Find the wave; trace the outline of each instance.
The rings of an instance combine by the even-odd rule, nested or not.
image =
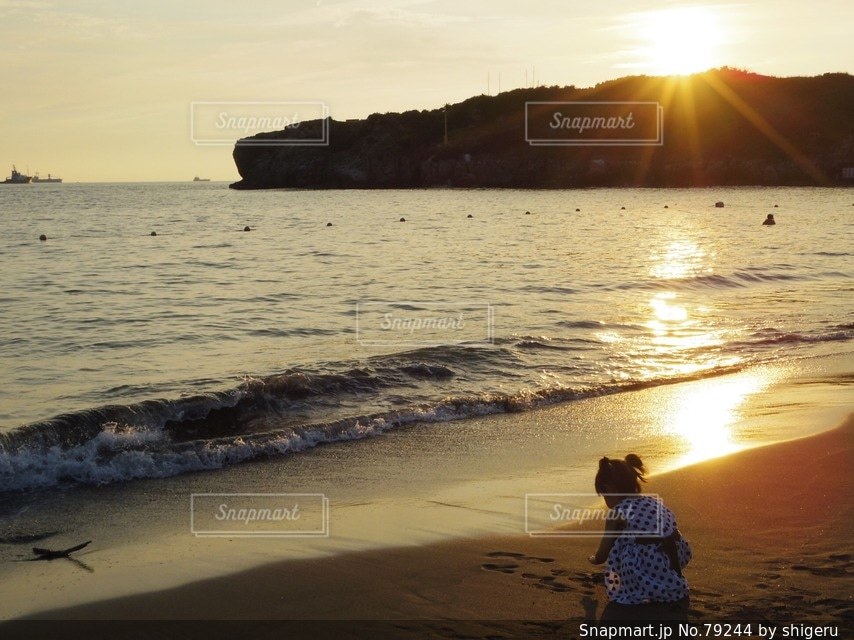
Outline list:
[[[600,330],[634,330],[643,329],[642,325],[632,324],[610,323],[594,320],[567,321],[563,320],[555,323],[555,326],[570,329],[581,329],[585,330],[589,329]]]
[[[854,325],[848,324],[834,326],[828,333],[810,334],[780,331],[774,328],[764,328],[750,334],[748,340],[735,341],[729,344],[729,349],[741,349],[747,347],[754,348],[759,346],[783,344],[812,344],[825,342],[844,341],[854,339]]]
[[[321,444],[364,439],[407,424],[444,422],[486,415],[527,411],[552,404],[682,382],[735,372],[736,366],[685,376],[607,384],[585,388],[553,387],[511,394],[489,393],[450,398],[397,410],[350,417],[323,423],[304,424],[260,433],[239,433],[217,437],[210,431],[201,437],[185,440],[175,437],[196,420],[210,420],[212,415],[224,408],[233,408],[248,396],[246,387],[230,393],[177,401],[154,401],[121,407],[107,407],[32,425],[7,434],[0,434],[0,493],[75,484],[99,485],[145,478],[163,478],[194,471],[213,470],[254,459],[298,453]],[[64,432],[62,426],[74,427]]]
[[[770,282],[811,281],[823,277],[846,277],[844,273],[832,272],[820,274],[796,273],[786,273],[786,265],[780,265],[780,270],[748,269],[734,271],[728,275],[716,274],[707,274],[676,278],[634,281],[611,284],[594,285],[595,288],[607,291],[634,290],[692,290],[715,289],[733,289],[744,288],[754,284]]]
[[[759,325],[753,332],[715,346],[712,356],[707,345],[673,354],[674,364],[707,362],[709,367],[692,376],[647,378],[639,371],[623,381],[590,350],[601,351],[595,340],[571,330],[555,336],[519,335],[497,338],[493,346],[448,346],[432,347],[309,368],[293,368],[269,376],[247,378],[231,389],[170,399],[148,400],[131,404],[112,404],[56,417],[0,433],[0,492],[79,484],[97,485],[143,478],[157,478],[221,467],[261,457],[298,453],[321,443],[361,439],[408,423],[456,420],[496,413],[527,411],[546,405],[730,373],[739,369],[713,364],[738,361],[741,366],[778,358],[782,349],[791,354],[795,345],[854,339],[853,323],[836,323],[814,332],[800,332]],[[620,328],[633,331],[644,327],[606,324],[587,319],[557,322],[563,329]],[[543,370],[554,375],[546,386],[541,386]],[[505,392],[509,380],[523,389],[516,392]],[[108,392],[119,396],[127,390],[118,386]],[[527,374],[538,371],[535,381]]]
[[[574,346],[558,344],[546,337],[542,337],[537,339],[533,339],[529,338],[520,340],[514,344],[518,348],[528,350],[536,350],[573,351],[577,349]]]
[[[580,292],[580,289],[567,287],[551,286],[527,285],[518,289],[528,293],[554,293],[566,295],[576,294]]]

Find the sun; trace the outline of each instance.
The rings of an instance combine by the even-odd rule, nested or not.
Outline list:
[[[641,50],[641,55],[645,58],[643,66],[649,67],[655,75],[685,75],[706,70],[720,64],[718,57],[718,48],[722,41],[722,31],[717,16],[710,8],[699,6],[679,7],[645,13],[641,22],[639,35],[645,43]]]

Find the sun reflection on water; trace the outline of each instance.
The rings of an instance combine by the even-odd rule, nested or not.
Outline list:
[[[669,374],[686,375],[714,367],[729,366],[736,363],[729,357],[711,357],[711,349],[723,343],[722,331],[710,326],[702,319],[702,309],[698,307],[690,310],[687,305],[679,302],[675,292],[662,292],[654,296],[648,303],[653,315],[644,325],[652,334],[647,340],[645,363],[651,375],[665,375]]]
[[[682,239],[670,242],[661,254],[653,256],[654,263],[649,272],[652,276],[663,280],[680,279],[712,272],[711,266],[707,262],[707,252],[692,240]]]
[[[688,296],[688,300],[681,299],[675,290],[665,290],[654,295],[647,304],[651,313],[642,325],[650,331],[641,342],[638,363],[650,377],[673,375],[689,375],[716,368],[738,364],[739,358],[718,353],[715,348],[726,342],[723,329],[710,323],[707,314],[708,310],[701,298]],[[712,261],[715,255],[692,240],[684,238],[668,242],[661,252],[651,255],[652,264],[649,270],[650,275],[666,283],[700,276],[713,273]]]
[[[654,319],[648,323],[648,326],[662,333],[666,332],[669,323],[677,323],[684,324],[688,319],[688,310],[683,306],[669,302],[676,299],[676,294],[672,292],[659,293],[651,299],[650,304],[654,314]]]

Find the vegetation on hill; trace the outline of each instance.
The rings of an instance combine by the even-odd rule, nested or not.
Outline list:
[[[854,167],[854,76],[840,72],[814,77],[775,78],[724,67],[688,77],[626,77],[583,89],[572,87],[542,87],[512,90],[495,96],[480,95],[442,109],[374,114],[362,120],[328,121],[328,146],[259,146],[251,143],[271,139],[318,139],[321,134],[321,120],[306,122],[286,131],[265,133],[237,142],[233,155],[242,180],[234,188],[366,188],[475,187],[553,188],[604,186],[821,185],[841,183],[843,167]],[[532,146],[525,139],[526,102],[657,102],[663,106],[663,143],[659,146]],[[448,137],[445,144],[445,114]]]

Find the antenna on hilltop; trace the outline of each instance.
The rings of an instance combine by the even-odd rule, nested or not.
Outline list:
[[[444,145],[447,146],[448,144],[448,126],[447,113],[449,105],[446,103],[443,112],[444,110]]]

